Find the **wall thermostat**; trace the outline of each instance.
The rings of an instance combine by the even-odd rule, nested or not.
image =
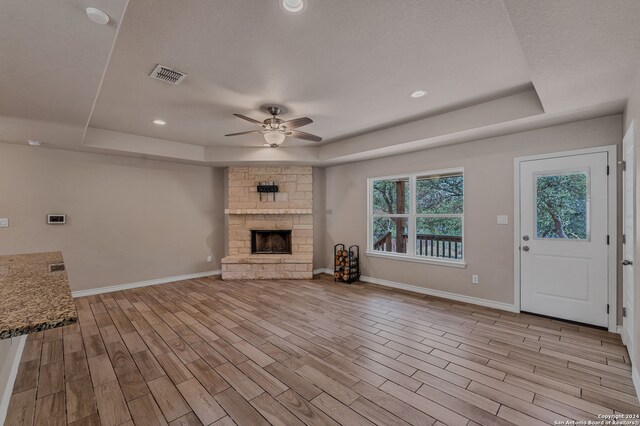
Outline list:
[[[48,214],[47,217],[47,223],[56,225],[61,224],[66,224],[66,215],[64,214]]]

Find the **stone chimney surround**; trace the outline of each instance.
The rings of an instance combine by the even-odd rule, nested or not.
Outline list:
[[[313,239],[313,176],[312,167],[284,167],[229,167],[228,172],[228,208],[224,211],[228,216],[228,255],[222,259],[222,279],[227,280],[254,279],[312,279]],[[251,254],[251,230],[291,230],[291,254]],[[274,182],[278,187],[279,191],[275,193],[264,193],[261,200],[257,187],[260,182]]]

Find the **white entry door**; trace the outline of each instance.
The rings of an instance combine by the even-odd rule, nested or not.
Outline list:
[[[608,153],[598,152],[520,162],[520,212],[521,310],[599,326],[608,326],[608,281],[608,210],[607,175]]]
[[[623,317],[622,338],[628,349],[629,353],[633,353],[633,339],[634,293],[633,289],[634,283],[634,263],[635,217],[635,154],[633,128],[633,123],[623,139],[623,159],[624,163],[623,174],[623,256]]]

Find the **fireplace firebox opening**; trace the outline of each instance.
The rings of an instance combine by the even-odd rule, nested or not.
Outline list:
[[[291,239],[292,230],[251,230],[251,254],[292,254]]]

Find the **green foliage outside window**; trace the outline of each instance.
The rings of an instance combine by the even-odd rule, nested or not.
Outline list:
[[[374,214],[403,214],[408,213],[409,203],[409,182],[408,178],[393,180],[382,180],[374,181],[373,188],[373,210]]]
[[[416,236],[416,255],[427,255],[424,251],[418,252],[418,248],[424,249],[427,236],[441,236],[462,237],[462,217],[464,206],[464,179],[461,172],[438,176],[434,175],[377,180],[372,183],[372,233],[374,250],[406,253],[409,228],[409,220],[413,220]],[[458,254],[446,257],[461,257],[461,240],[458,241]],[[415,194],[411,194],[411,182],[415,182]],[[416,217],[411,214],[414,201]],[[422,217],[418,215],[436,215],[429,217]],[[433,244],[430,239],[429,246]]]
[[[464,180],[462,175],[452,175],[454,176],[430,177],[418,177],[416,181],[416,202],[416,214],[463,214],[463,208]]]
[[[536,200],[536,212],[537,238],[587,239],[587,225],[588,207],[587,198],[588,182],[586,173],[575,173],[571,174],[548,176],[538,176],[536,180],[537,195]]]

